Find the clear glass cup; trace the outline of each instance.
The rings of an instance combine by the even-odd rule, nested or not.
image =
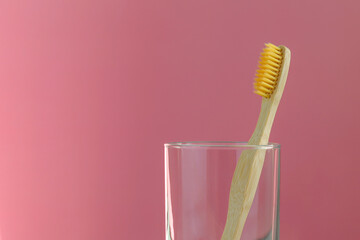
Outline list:
[[[220,240],[223,232],[227,216],[229,193],[234,170],[242,152],[250,149],[266,151],[264,163],[257,190],[242,233],[241,240],[279,240],[279,204],[280,160],[280,145],[273,143],[266,145],[249,145],[245,142],[179,142],[165,144],[165,206],[166,240]]]

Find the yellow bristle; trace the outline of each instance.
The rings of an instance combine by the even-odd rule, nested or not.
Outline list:
[[[275,82],[271,80],[260,76],[261,77],[258,77],[254,80],[257,82],[265,82],[270,84],[275,85]]]
[[[264,97],[267,98],[268,98],[268,94],[266,94],[261,91],[257,90],[258,91],[254,91],[254,93]]]
[[[255,82],[254,84],[255,88],[258,86],[263,86],[270,89],[274,89],[274,86],[271,84],[269,84],[265,82],[260,82],[262,83],[258,82]]]
[[[259,74],[267,73],[271,75],[276,76],[278,72],[276,72],[270,69],[259,69],[256,71],[258,75]]]
[[[259,69],[256,71],[261,71],[265,69],[273,72],[276,74],[279,72],[278,68],[276,68],[266,63],[261,64],[263,65],[258,65]]]
[[[270,43],[267,43],[260,56],[258,68],[255,75],[256,75],[254,86],[255,90],[254,93],[266,98],[270,98],[272,94],[276,87],[276,85],[279,75],[282,61],[282,57],[283,57],[281,48],[278,47]]]
[[[270,48],[274,49],[280,53],[281,53],[281,49],[275,45],[274,45],[270,43],[266,43],[268,44],[264,44],[269,48]]]

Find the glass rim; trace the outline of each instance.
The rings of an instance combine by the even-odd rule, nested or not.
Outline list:
[[[257,149],[280,149],[281,145],[277,143],[270,142],[266,145],[256,145],[248,144],[248,142],[236,141],[185,141],[183,142],[172,142],[166,143],[165,142],[164,147],[169,148],[167,147],[184,148],[209,147],[217,147],[234,148],[238,148]]]

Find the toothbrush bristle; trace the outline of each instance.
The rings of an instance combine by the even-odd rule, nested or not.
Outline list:
[[[267,43],[260,56],[258,69],[256,75],[254,86],[255,90],[254,93],[266,98],[270,98],[276,86],[280,71],[282,60],[283,54],[281,48],[278,47],[270,43]]]

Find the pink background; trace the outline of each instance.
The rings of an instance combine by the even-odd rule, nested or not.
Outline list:
[[[359,13],[360,4],[357,0],[299,1],[229,1],[195,0],[170,1],[164,0],[31,0],[2,0],[0,7],[0,240],[73,240],[164,239],[164,214],[163,143],[171,141],[212,140],[248,140],[255,125],[260,107],[260,97],[252,93],[252,84],[258,57],[264,42],[287,45],[292,51],[292,62],[287,85],[272,132],[271,141],[282,143],[281,228],[281,239],[291,240],[316,239],[358,239],[360,234],[360,177],[359,144],[355,142],[360,138],[359,58],[360,54]]]

